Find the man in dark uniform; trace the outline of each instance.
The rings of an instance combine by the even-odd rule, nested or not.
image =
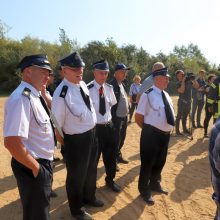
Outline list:
[[[98,141],[98,152],[97,165],[102,152],[103,157],[103,161],[105,166],[106,176],[105,180],[107,186],[115,192],[120,192],[120,188],[114,181],[116,173],[116,145],[114,141],[114,133],[113,126],[112,122],[111,109],[117,102],[113,89],[112,85],[106,83],[109,71],[109,66],[107,60],[101,60],[93,64],[93,71],[95,79],[87,85],[89,89],[91,99],[92,99],[94,107],[96,112],[97,120],[96,130],[96,134]]]
[[[45,101],[42,97],[40,92],[47,82],[52,71],[51,67],[46,55],[39,54],[24,57],[18,66],[22,73],[22,82],[9,97],[5,105],[4,128],[4,142],[5,146],[10,152],[12,156],[11,166],[16,179],[23,208],[23,220],[49,220],[49,208],[52,180],[52,162],[56,140],[53,125]]]
[[[205,101],[204,97],[205,95],[205,89],[206,85],[205,78],[205,72],[204,70],[200,70],[196,79],[198,86],[197,88],[193,88],[192,93],[193,102],[192,107],[192,111],[191,115],[192,121],[192,126],[195,128],[203,128],[203,126],[201,124],[201,114]],[[195,122],[195,116],[197,112],[196,123]]]
[[[177,135],[181,135],[179,128],[180,121],[182,118],[182,124],[183,132],[187,134],[190,134],[190,132],[186,125],[187,119],[190,113],[191,107],[192,91],[192,87],[197,87],[198,84],[197,83],[193,74],[191,74],[186,77],[185,78],[185,74],[183,70],[177,70],[175,73],[178,81],[177,84],[177,90],[179,94],[177,114],[176,121],[176,133]]]
[[[140,143],[140,148],[141,166],[139,178],[138,187],[140,193],[145,202],[150,205],[154,205],[154,201],[151,195],[151,191],[154,191],[165,194],[169,193],[161,187],[161,173],[166,161],[168,147],[170,136],[170,132],[174,125],[174,113],[172,101],[168,93],[163,90],[166,89],[169,82],[168,73],[168,68],[160,68],[162,69],[155,70],[152,74],[154,81],[154,85],[150,89],[143,93],[138,104],[135,117],[137,123],[142,129]]]
[[[124,64],[116,64],[115,67],[115,71],[114,78],[109,82],[113,87],[116,99],[117,99],[117,104],[112,107],[111,111],[112,115],[112,119],[114,127],[114,133],[115,141],[117,148],[117,154],[116,158],[118,163],[122,163],[126,164],[129,162],[123,158],[122,155],[121,150],[125,140],[126,135],[127,123],[127,117],[129,112],[129,108],[128,99],[125,86],[123,83],[127,75],[128,70],[130,70],[130,68],[125,66]]]
[[[213,113],[213,117],[214,121],[215,122],[220,115],[220,83],[220,76],[218,76],[210,86],[210,89],[207,96],[207,107],[209,111]],[[218,70],[220,70],[219,68]]]
[[[64,134],[64,141],[66,156],[66,166],[67,170],[66,189],[70,210],[73,217],[80,220],[88,220],[93,219],[91,215],[84,210],[83,203],[85,203],[92,206],[99,207],[104,205],[102,201],[96,199],[95,193],[96,191],[97,163],[97,154],[98,150],[95,144],[95,127],[97,120],[95,111],[90,98],[88,89],[84,81],[82,81],[84,64],[85,65],[78,52],[74,52],[59,60],[64,74],[64,78],[55,91],[53,96],[52,105],[52,111],[56,118],[59,125],[62,129]]]
[[[209,146],[209,159],[211,170],[211,180],[214,191],[212,197],[215,202],[217,207],[216,214],[214,219],[216,220],[220,220],[220,156],[219,158],[220,152],[220,121],[218,120],[217,120],[213,127],[211,131]]]

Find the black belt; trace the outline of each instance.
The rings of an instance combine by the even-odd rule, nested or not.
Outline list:
[[[95,132],[95,127],[93,127],[93,128],[85,132],[77,134],[66,134],[64,133],[65,138],[66,137],[77,136],[84,135],[91,132]]]
[[[109,122],[102,124],[96,124],[97,127],[107,127],[111,125],[112,123],[112,121],[109,121]]]
[[[41,165],[42,164],[52,163],[52,161],[47,159],[42,158],[38,158],[34,160],[38,161]]]
[[[149,124],[144,124],[144,127],[150,129],[151,129],[159,134],[168,135],[170,135],[170,131],[163,131]]]

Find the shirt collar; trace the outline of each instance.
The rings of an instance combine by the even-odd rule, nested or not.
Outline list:
[[[65,78],[63,80],[64,83],[70,86],[76,87],[80,87],[80,83],[78,84],[73,83],[69,81]]]
[[[102,85],[98,84],[94,79],[94,84],[97,89],[99,90],[101,86],[104,88],[104,84]]]
[[[40,96],[40,92],[36,90],[37,89],[30,84],[24,81],[21,81],[21,85],[25,88],[26,87],[31,90],[31,93],[36,96],[39,97]]]
[[[154,85],[152,87],[156,92],[161,94],[162,90],[157,87]]]

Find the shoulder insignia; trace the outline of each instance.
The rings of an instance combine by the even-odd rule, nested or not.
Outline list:
[[[213,82],[210,86],[214,89],[216,88],[216,86]]]
[[[153,92],[153,88],[150,88],[144,93],[149,94],[152,90]]]
[[[25,87],[22,93],[22,95],[28,98],[30,98],[30,96],[31,90],[29,88]]]
[[[60,95],[60,97],[65,98],[66,95],[68,90],[68,86],[64,85],[62,88]]]
[[[111,84],[107,83],[105,83],[105,85],[111,87],[109,88],[113,88],[113,86]]]
[[[91,84],[87,84],[87,88],[90,89],[94,87],[94,84],[92,82]]]

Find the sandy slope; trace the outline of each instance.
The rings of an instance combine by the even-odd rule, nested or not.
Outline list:
[[[97,197],[103,200],[106,205],[102,208],[88,208],[89,212],[97,219],[104,220],[108,219],[121,220],[134,220],[138,219],[151,220],[183,220],[187,219],[198,220],[202,219],[205,220],[213,219],[215,209],[215,205],[211,198],[212,189],[210,182],[210,174],[207,154],[208,140],[203,138],[203,129],[196,129],[194,132],[194,140],[192,141],[185,138],[180,138],[173,135],[171,138],[167,160],[163,173],[162,185],[168,189],[170,193],[168,196],[154,194],[153,196],[156,202],[155,206],[147,206],[139,196],[137,185],[140,164],[139,155],[139,144],[140,130],[134,122],[128,128],[127,138],[123,150],[124,157],[130,160],[128,165],[119,164],[120,172],[117,173],[116,181],[123,189],[121,193],[117,194],[111,191],[105,187],[104,182],[105,173],[102,160],[100,161],[98,169],[97,193]],[[10,155],[3,146],[2,130],[3,116],[3,109],[5,98],[0,98],[0,127],[1,131],[0,144],[0,153],[1,157],[0,164],[0,220],[18,220],[22,219],[22,211],[15,180],[12,174],[10,166]],[[66,196],[65,187],[65,178],[66,172],[64,163],[57,162],[54,174],[54,182],[53,187],[59,196],[51,201],[51,220],[67,220],[71,219]],[[56,153],[60,158],[59,149]]]

